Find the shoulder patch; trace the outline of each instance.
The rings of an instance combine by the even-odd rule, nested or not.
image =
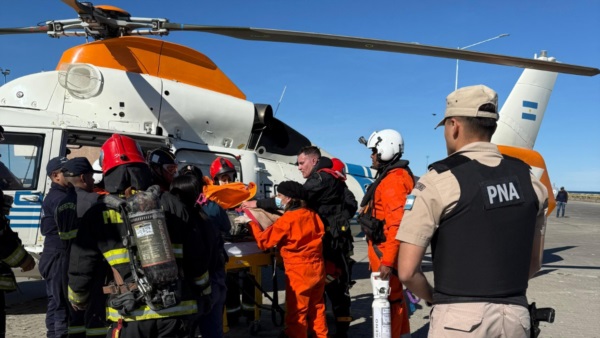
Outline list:
[[[411,210],[414,204],[414,203],[416,196],[414,195],[408,195],[406,199],[405,206],[404,205],[404,210]]]
[[[426,186],[422,183],[420,182],[418,182],[416,183],[414,188],[420,191],[421,191],[425,190]]]

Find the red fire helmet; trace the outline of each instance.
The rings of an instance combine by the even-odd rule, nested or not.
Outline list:
[[[216,179],[216,176],[223,174],[228,173],[232,174],[234,178],[236,174],[236,170],[232,162],[227,159],[221,157],[217,157],[212,163],[210,167],[210,174],[213,179]]]
[[[129,137],[118,134],[114,134],[101,146],[101,152],[99,161],[102,168],[103,174],[105,174],[112,169],[121,165],[135,163],[146,163],[146,162],[141,149],[139,145],[136,141]]]

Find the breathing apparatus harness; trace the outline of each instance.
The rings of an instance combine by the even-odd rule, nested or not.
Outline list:
[[[127,199],[123,199],[113,195],[104,196],[104,203],[110,208],[119,211],[123,222],[122,242],[126,249],[129,257],[129,264],[134,283],[125,283],[118,271],[113,266],[114,284],[104,287],[104,293],[113,295],[109,300],[109,306],[118,310],[121,315],[127,315],[137,308],[142,300],[151,310],[155,311],[175,306],[180,302],[181,296],[180,292],[181,288],[176,261],[166,225],[164,212],[161,208],[159,195],[160,187],[156,185],[151,187],[146,191],[139,191]]]
[[[357,218],[362,230],[368,238],[376,245],[386,241],[383,231],[385,220],[380,220],[373,216],[372,210],[374,210],[374,195],[378,186],[386,175],[392,170],[397,168],[401,168],[408,171],[414,183],[414,176],[408,165],[409,161],[399,159],[400,155],[396,154],[392,160],[379,167],[378,170],[375,181],[369,186],[360,204],[362,211]]]

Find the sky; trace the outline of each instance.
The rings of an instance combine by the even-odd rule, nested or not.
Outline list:
[[[444,112],[445,98],[454,88],[456,60],[319,46],[247,41],[203,33],[173,32],[165,40],[185,45],[206,54],[230,77],[252,102],[270,104],[276,109],[284,88],[287,88],[275,116],[307,136],[314,143],[345,162],[370,166],[370,151],[356,141],[361,136],[368,137],[373,131],[389,128],[399,130],[405,141],[405,157],[417,176],[425,173],[427,165],[447,156],[442,129],[434,130]],[[428,1],[288,0],[257,0],[133,1],[115,0],[95,4],[108,4],[125,9],[135,17],[162,17],[178,23],[266,28],[335,34],[425,44],[453,48],[460,48],[503,34],[511,35],[474,46],[470,50],[530,58],[544,49],[561,62],[600,68],[600,2],[593,0],[500,1],[432,0]],[[544,156],[552,184],[573,191],[600,191],[600,76],[590,77],[559,74],[534,148]],[[42,34],[0,36],[0,68],[11,70],[7,81],[32,73],[54,69],[63,50],[85,42],[83,38],[52,39]],[[30,0],[26,1],[3,1],[0,22],[3,27],[32,26],[47,20],[75,18],[74,12],[59,0]],[[485,84],[498,92],[500,105],[504,102],[523,70],[519,68],[459,61],[459,86]]]

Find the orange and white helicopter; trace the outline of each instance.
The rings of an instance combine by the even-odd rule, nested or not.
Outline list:
[[[312,143],[308,138],[274,116],[271,105],[250,102],[239,88],[205,55],[188,47],[145,36],[163,36],[175,31],[191,31],[223,35],[240,39],[331,46],[397,53],[406,53],[526,68],[501,111],[499,127],[494,140],[506,154],[522,158],[533,166],[548,188],[552,191],[543,158],[532,149],[558,72],[592,77],[600,73],[600,69],[559,63],[546,55],[531,59],[417,44],[352,37],[290,31],[236,27],[204,26],[175,23],[163,18],[137,18],[115,6],[95,6],[88,2],[62,0],[79,14],[77,19],[52,20],[34,27],[0,28],[0,34],[20,34],[39,33],[54,37],[80,36],[96,40],[65,50],[55,70],[28,75],[14,80],[0,87],[0,122],[5,129],[6,140],[0,146],[3,190],[15,198],[9,219],[30,252],[39,253],[42,249],[43,239],[39,231],[41,202],[50,185],[44,169],[49,159],[66,153],[69,148],[72,155],[87,156],[93,161],[104,141],[114,133],[126,134],[137,140],[144,150],[167,146],[174,151],[180,163],[197,165],[206,173],[211,162],[219,155],[230,159],[237,167],[240,181],[257,183],[259,197],[270,197],[277,184],[285,180],[303,180],[295,165],[297,150]],[[347,164],[348,184],[359,200],[374,176],[369,167]]]

